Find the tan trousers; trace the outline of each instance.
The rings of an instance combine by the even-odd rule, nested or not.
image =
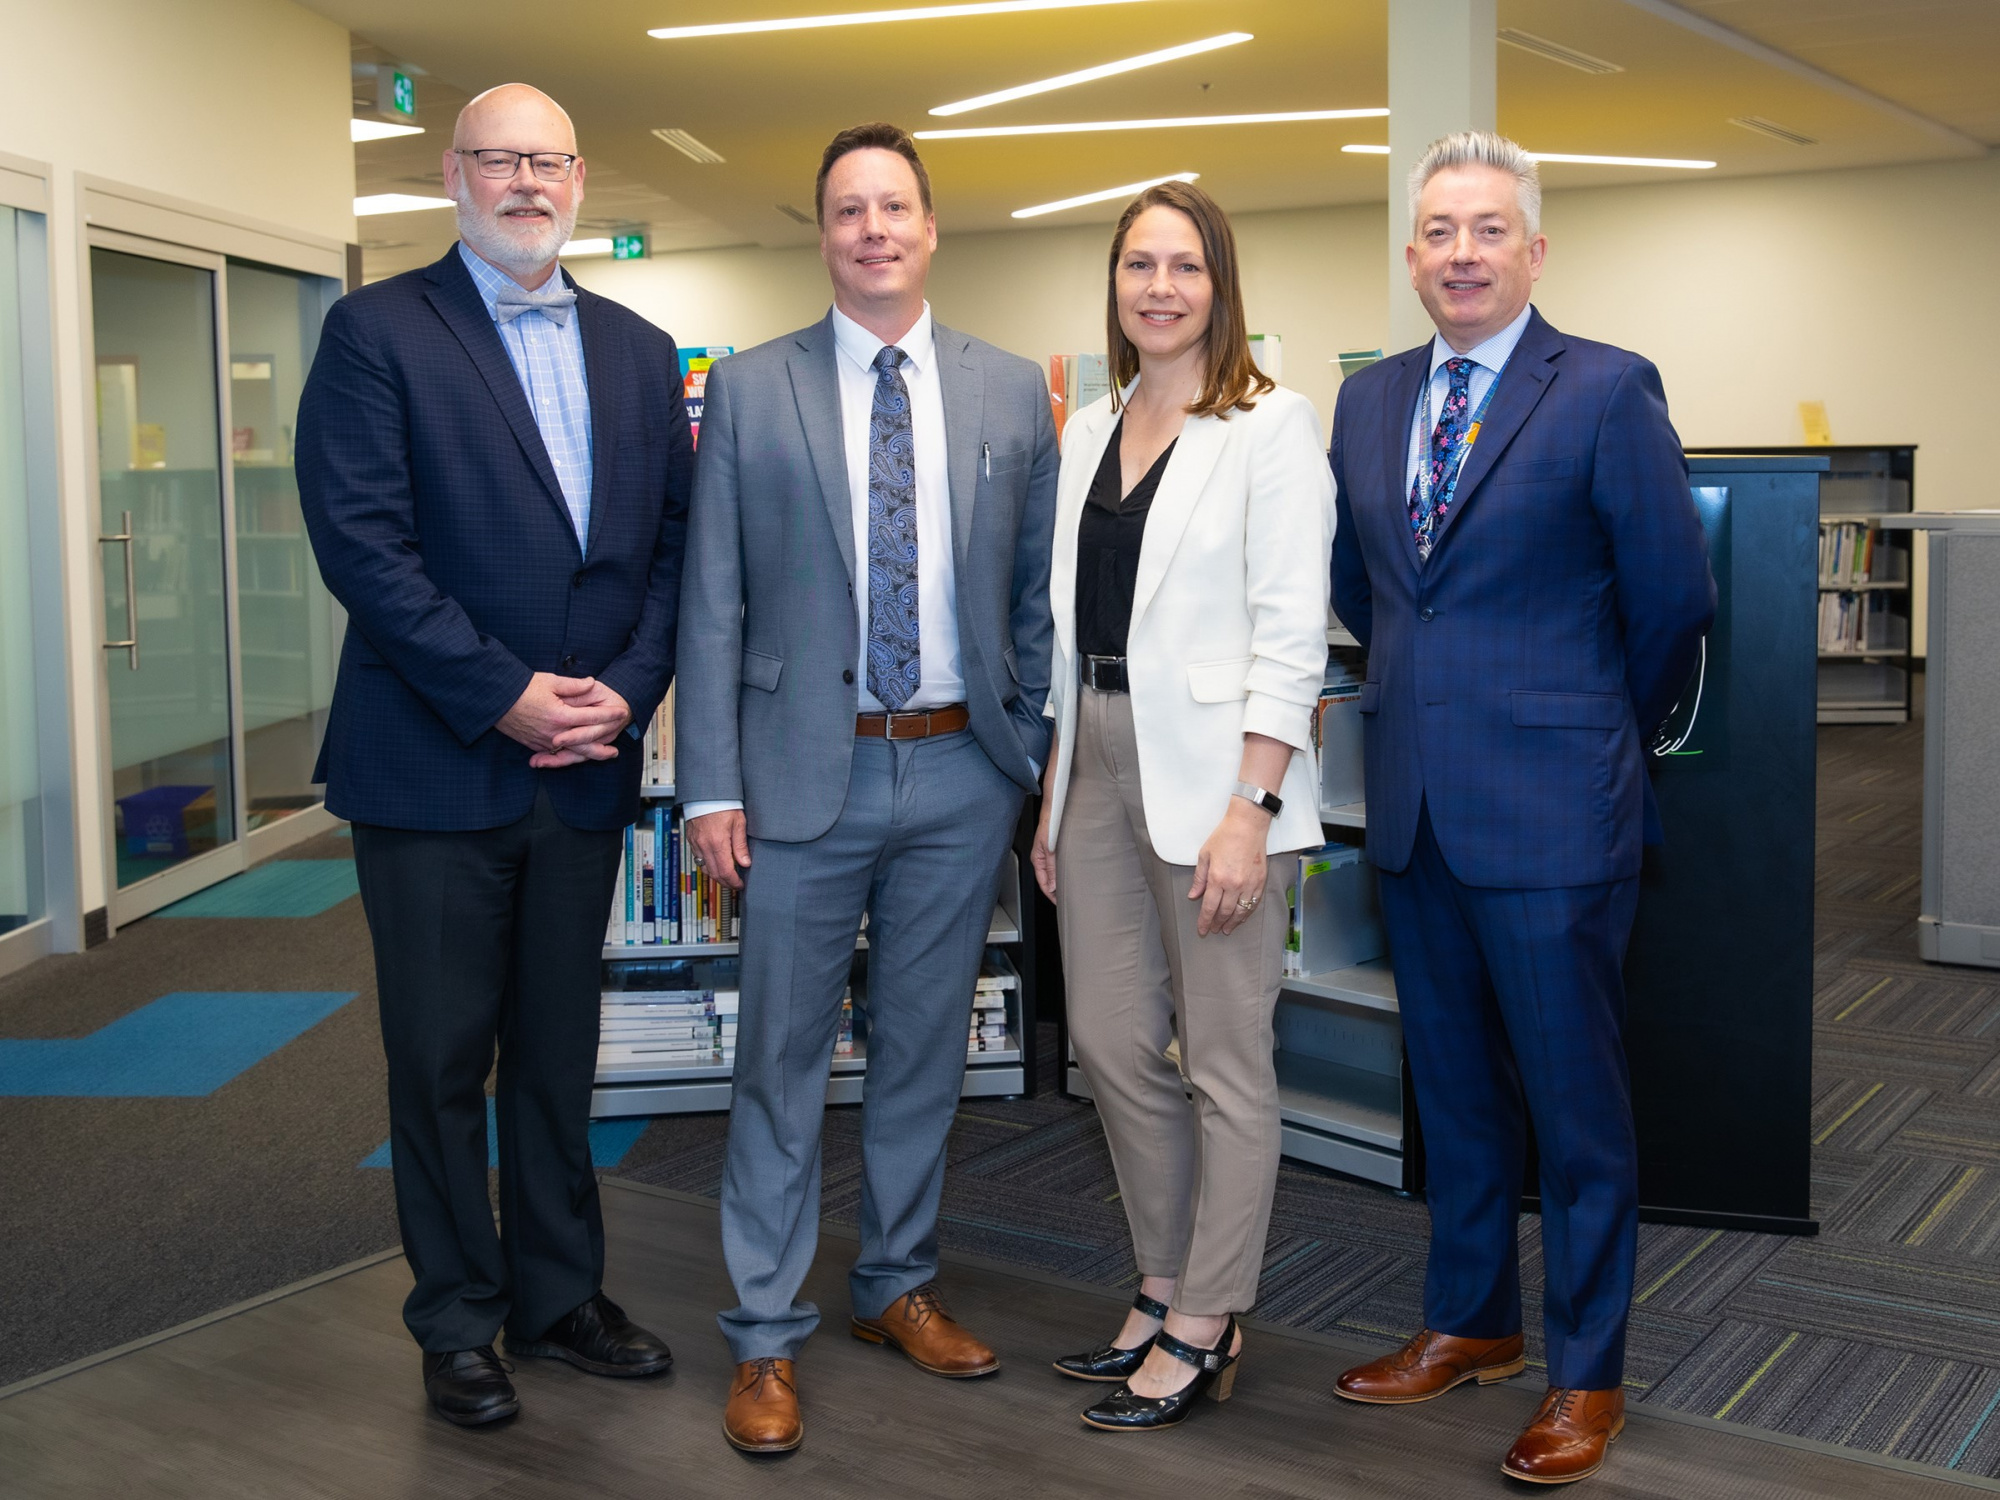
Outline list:
[[[1173,1306],[1191,1317],[1248,1311],[1255,1299],[1280,1156],[1280,1124],[1273,1059],[1273,1027],[1288,921],[1283,887],[1292,856],[1271,857],[1264,901],[1233,934],[1197,936],[1198,902],[1187,899],[1194,867],[1166,863],[1154,853],[1145,821],[1130,697],[1080,687],[1074,757],[1056,849],[1058,907],[1071,1041],[1092,1089],[1108,1141],[1141,1275],[1178,1277]],[[1179,1067],[1167,1050],[1178,1037]]]

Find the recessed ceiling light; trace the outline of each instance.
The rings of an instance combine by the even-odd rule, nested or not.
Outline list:
[[[775,209],[788,218],[801,225],[811,225],[816,222],[813,216],[805,213],[793,205],[787,204],[776,204]]]
[[[1819,140],[1765,118],[1764,117],[1729,117],[1727,122],[1744,129],[1795,145],[1808,146],[1819,144]]]
[[[654,136],[696,162],[702,164],[722,164],[726,159],[685,130],[676,128],[655,128],[651,132]]]
[[[573,239],[565,243],[558,252],[560,257],[568,257],[602,255],[610,255],[614,248],[612,239],[608,237]]]
[[[913,132],[916,140],[939,140],[1208,126],[1305,122],[1388,116],[1387,108],[1176,117],[1126,120],[960,128]]]
[[[1391,147],[1385,145],[1361,144],[1348,144],[1341,147],[1342,152],[1348,154],[1389,155]]]
[[[1232,32],[1201,40],[1163,49],[982,95],[930,109],[932,116],[950,116],[1193,56],[1253,40],[1252,33]]]
[[[442,197],[397,193],[358,196],[354,199],[353,210],[357,216],[365,216],[449,208],[456,207],[452,199]]]
[[[1537,56],[1595,75],[1606,75],[1626,71],[1622,66],[1534,34],[1510,28],[1504,28],[1496,31],[1496,39]]]
[[[1699,170],[1712,169],[1718,164],[1710,160],[1679,159],[1604,155],[1528,152],[1529,156],[1539,163],[1543,162]]]
[[[1082,8],[1093,6],[1144,3],[1148,0],[977,0],[973,3],[933,5],[753,21],[727,22],[650,29],[647,34],[654,39],[684,39],[851,26],[902,21],[941,19]]]
[[[350,141],[357,143],[425,133],[422,127],[355,117],[350,120]]]
[[[1199,173],[1186,172],[1154,178],[1013,211],[1011,218],[1022,219],[1036,217],[1080,206],[1135,196],[1149,187],[1170,181],[1192,183],[1198,179]]]

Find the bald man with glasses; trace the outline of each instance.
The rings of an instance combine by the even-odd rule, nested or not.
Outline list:
[[[328,809],[352,822],[361,893],[375,950],[399,1225],[415,1284],[404,1306],[434,1410],[457,1425],[480,1426],[514,1416],[520,1402],[492,1343],[610,1377],[654,1375],[671,1366],[669,1349],[603,1296],[604,1234],[586,1130],[598,1043],[601,947],[624,829],[639,811],[639,727],[651,719],[673,676],[692,451],[673,339],[627,310],[577,287],[557,266],[582,201],[586,169],[566,113],[537,89],[506,84],[468,103],[441,164],[461,238],[436,264],[352,292],[330,312],[301,406],[296,461],[305,516],[323,576],[350,616],[320,768]],[[487,1077],[497,1057],[498,1232],[488,1193]]]

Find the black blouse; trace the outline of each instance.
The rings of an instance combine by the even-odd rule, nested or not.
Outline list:
[[[1110,438],[1088,492],[1079,525],[1076,585],[1076,640],[1080,655],[1125,656],[1143,534],[1152,500],[1176,445],[1171,442],[1127,495],[1120,499],[1122,418]]]

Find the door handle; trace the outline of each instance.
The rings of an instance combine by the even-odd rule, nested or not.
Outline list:
[[[135,570],[133,548],[132,512],[122,511],[122,531],[115,535],[99,535],[99,544],[119,544],[123,546],[124,581],[129,639],[118,641],[107,640],[102,644],[105,650],[125,650],[128,654],[128,668],[135,671],[139,669],[139,649]]]

